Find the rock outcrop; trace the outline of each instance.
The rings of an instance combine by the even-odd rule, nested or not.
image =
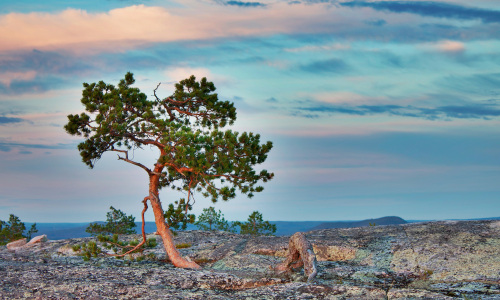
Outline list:
[[[479,299],[500,299],[500,221],[462,221],[458,222],[437,222],[341,229],[328,229],[309,232],[304,234],[316,253],[318,274],[313,282],[308,282],[302,270],[291,274],[279,275],[272,269],[285,260],[290,237],[252,237],[222,232],[187,231],[179,233],[175,239],[176,243],[192,246],[180,250],[182,255],[202,265],[203,270],[187,270],[175,268],[167,262],[160,238],[156,248],[144,250],[145,260],[117,259],[103,255],[85,262],[72,245],[88,242],[91,238],[41,242],[30,247],[21,247],[14,251],[0,246],[0,299],[233,299],[452,299],[456,298]],[[140,239],[140,235],[130,235],[120,239]]]
[[[8,250],[16,251],[19,250],[26,249],[40,243],[45,242],[47,241],[47,237],[46,235],[42,235],[32,238],[28,243],[26,238],[24,238],[8,243],[6,246]]]

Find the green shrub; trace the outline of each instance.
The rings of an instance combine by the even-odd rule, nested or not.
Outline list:
[[[118,210],[111,206],[110,210],[107,214],[107,222],[103,225],[96,223],[92,223],[86,228],[86,232],[90,233],[91,235],[112,234],[132,234],[136,233],[134,227],[136,227],[135,221],[135,217],[131,215],[127,216],[125,213],[120,210]]]
[[[176,244],[176,248],[179,249],[187,248],[191,247],[191,244],[187,243],[179,243],[181,244]]]
[[[155,248],[157,246],[157,242],[156,238],[152,237],[154,238],[151,238],[147,239],[146,244],[145,243],[146,247],[147,248]]]

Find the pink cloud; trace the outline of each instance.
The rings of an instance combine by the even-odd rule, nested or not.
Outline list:
[[[447,40],[437,42],[433,43],[428,43],[421,45],[421,48],[426,49],[424,50],[436,51],[444,53],[460,53],[466,50],[465,46],[462,42]]]
[[[148,43],[236,36],[257,35],[292,32],[318,32],[334,30],[335,26],[342,27],[348,26],[352,18],[345,13],[338,13],[339,8],[325,4],[309,5],[289,5],[285,3],[279,3],[269,6],[265,9],[259,8],[238,9],[234,7],[204,4],[199,2],[180,8],[171,9],[138,5],[115,9],[102,13],[89,13],[83,10],[69,9],[56,13],[12,13],[0,16],[0,51],[12,51],[22,49],[66,49],[74,51],[102,50],[109,51],[121,51]]]
[[[35,78],[36,76],[36,72],[34,71],[29,71],[27,72],[1,72],[0,75],[0,83],[2,83],[7,86],[11,86],[9,85],[13,82],[12,81],[20,80],[24,81],[27,80],[31,80]]]
[[[437,44],[436,47],[439,50],[443,52],[461,52],[465,50],[465,47],[463,43],[455,41],[451,41],[447,40],[448,41],[443,41]]]

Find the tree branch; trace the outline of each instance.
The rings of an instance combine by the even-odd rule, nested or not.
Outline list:
[[[160,149],[164,148],[166,146],[159,142],[151,139],[140,139],[135,137],[134,134],[128,133],[126,134],[124,134],[124,136],[139,144],[152,145],[156,146]]]
[[[125,153],[125,157],[122,157],[118,155],[118,159],[124,161],[142,168],[143,169],[149,174],[147,175],[151,175],[152,171],[148,168],[142,164],[128,159],[128,151],[115,149],[111,149],[110,151]]]

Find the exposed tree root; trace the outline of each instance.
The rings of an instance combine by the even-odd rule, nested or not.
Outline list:
[[[298,232],[290,237],[289,244],[288,254],[285,261],[279,264],[275,268],[275,270],[281,273],[286,272],[291,272],[293,269],[298,268],[303,266],[305,274],[308,276],[308,282],[312,281],[317,274],[316,257],[312,246],[310,242],[306,240],[305,236],[302,232]]]

